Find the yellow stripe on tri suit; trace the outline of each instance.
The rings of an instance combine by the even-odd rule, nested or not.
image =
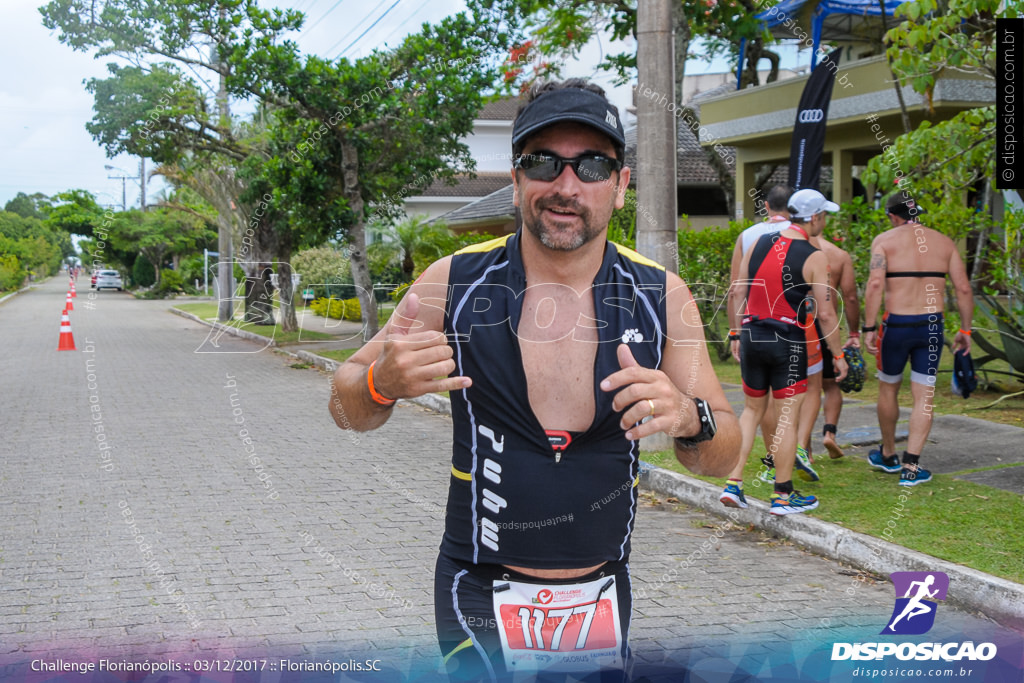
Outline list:
[[[472,481],[471,473],[463,472],[457,469],[453,465],[451,469],[452,475],[458,479],[466,481]]]
[[[472,646],[472,638],[467,638],[454,649],[443,658],[443,663],[447,664],[448,660],[453,656],[459,652],[467,648]]]
[[[491,251],[497,248],[503,247],[512,234],[465,247],[455,252],[455,254],[480,253]]]
[[[635,251],[617,243],[612,242],[619,254],[630,260],[639,264],[655,268],[664,271],[664,267],[656,262],[641,255]]]

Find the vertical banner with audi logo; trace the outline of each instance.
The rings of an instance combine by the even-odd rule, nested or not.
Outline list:
[[[807,188],[818,189],[828,112],[840,50],[838,48],[820,61],[812,73],[803,91],[798,108],[792,139],[789,175],[789,185],[796,190]]]

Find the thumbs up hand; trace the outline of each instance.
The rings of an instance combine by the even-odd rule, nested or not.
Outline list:
[[[601,382],[600,387],[605,392],[619,390],[614,397],[612,406],[615,411],[624,411],[620,423],[627,439],[634,440],[659,432],[664,432],[671,436],[692,436],[699,432],[699,419],[694,402],[680,391],[663,371],[641,367],[626,344],[620,344],[617,349],[617,357],[621,369],[611,374]]]
[[[419,295],[409,292],[388,323],[384,346],[374,366],[373,378],[376,392],[388,399],[411,398],[432,392],[455,391],[471,386],[471,378],[460,376],[448,377],[456,368],[452,349],[448,344],[445,334],[438,330],[414,331],[423,327],[423,323],[417,320],[420,310]]]

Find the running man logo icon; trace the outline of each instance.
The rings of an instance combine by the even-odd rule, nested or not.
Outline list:
[[[928,632],[933,626],[937,608],[936,600],[945,600],[950,580],[944,572],[895,572],[890,575],[894,585],[896,597],[893,613],[881,634],[918,635]]]

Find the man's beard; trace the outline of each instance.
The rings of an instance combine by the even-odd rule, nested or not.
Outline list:
[[[547,248],[558,251],[574,251],[601,235],[604,226],[595,225],[592,212],[577,201],[554,196],[543,200],[537,204],[537,214],[524,210],[523,223],[527,230],[533,235]],[[568,226],[550,225],[541,217],[546,209],[565,210],[575,214],[579,224]]]

